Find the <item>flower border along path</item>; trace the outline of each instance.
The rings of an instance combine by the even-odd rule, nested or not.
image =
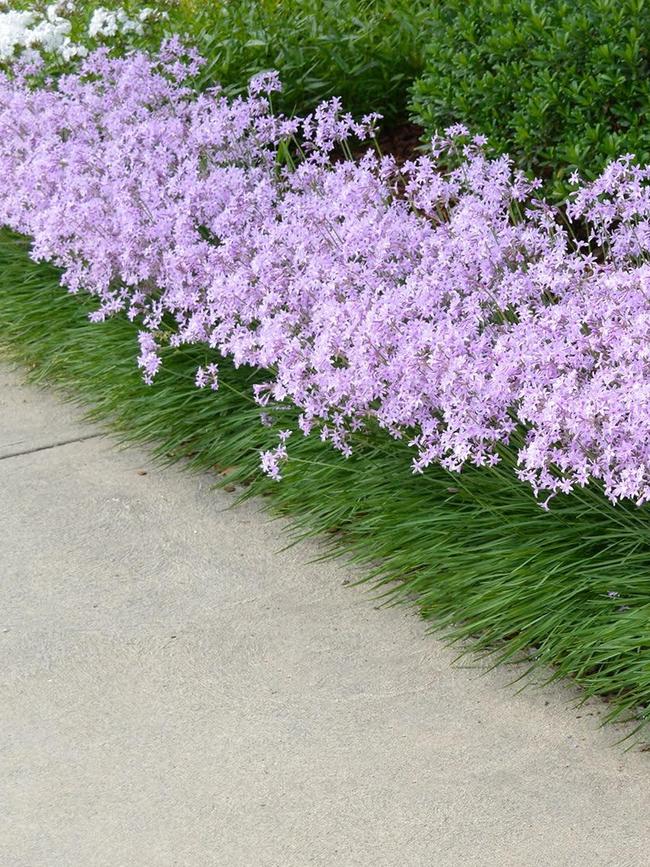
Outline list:
[[[534,656],[581,680],[590,690],[614,695],[613,713],[647,714],[648,643],[647,526],[645,502],[648,495],[647,340],[645,265],[641,261],[647,171],[622,160],[577,194],[571,214],[591,219],[593,239],[609,253],[603,261],[573,241],[543,202],[525,204],[535,190],[503,160],[487,160],[480,140],[457,128],[427,156],[401,167],[372,155],[331,164],[330,150],[370,131],[372,117],[358,124],[333,99],[306,118],[290,120],[271,114],[267,93],[278,85],[273,74],[255,79],[245,100],[195,93],[184,82],[202,63],[174,40],[155,58],[140,53],[118,61],[96,53],[73,75],[35,91],[20,77],[2,79],[0,93],[0,219],[33,239],[31,256],[56,262],[61,272],[26,265],[25,244],[6,236],[6,304],[26,305],[17,331],[8,315],[4,341],[18,347],[30,322],[40,336],[26,346],[46,358],[38,321],[44,315],[51,330],[56,293],[36,291],[41,280],[93,296],[92,323],[126,312],[122,325],[101,324],[115,344],[102,360],[101,387],[88,386],[94,376],[65,374],[98,407],[129,421],[137,435],[154,438],[166,430],[165,452],[188,453],[254,477],[259,461],[270,478],[288,478],[275,495],[279,509],[298,510],[306,527],[338,531],[361,560],[381,564],[372,577],[399,579],[401,591],[441,624],[462,622],[459,634],[477,634],[489,645],[508,637],[505,657],[534,645]],[[69,329],[62,321],[55,356],[71,371],[92,351],[98,325],[84,324],[85,348],[63,338]],[[110,378],[132,352],[136,336],[147,390],[132,369],[126,394]],[[440,159],[459,159],[459,167],[440,173]],[[137,391],[136,412],[129,404],[131,387]]]
[[[90,417],[110,424],[125,443],[148,443],[159,461],[180,461],[190,469],[215,471],[215,484],[235,484],[241,495],[270,495],[266,501],[275,513],[290,516],[296,534],[320,533],[332,554],[347,552],[363,569],[372,583],[386,592],[385,602],[403,601],[417,606],[433,627],[451,638],[471,638],[470,648],[494,651],[494,662],[525,658],[533,669],[555,666],[556,677],[571,676],[590,694],[608,696],[609,720],[636,717],[642,722],[650,694],[650,651],[647,646],[648,566],[637,510],[616,508],[586,494],[559,499],[550,512],[543,512],[523,485],[514,484],[508,471],[471,471],[458,476],[433,467],[423,477],[408,474],[409,453],[378,432],[357,442],[351,459],[344,461],[327,445],[313,438],[297,439],[281,485],[259,470],[259,452],[274,443],[275,433],[257,423],[259,410],[250,397],[251,371],[222,363],[222,386],[218,393],[195,388],[191,374],[205,358],[200,347],[165,348],[162,370],[151,387],[144,384],[132,361],[138,326],[118,317],[96,325],[88,320],[93,301],[61,291],[57,269],[29,260],[27,242],[3,233],[0,246],[0,340],[4,352],[28,367],[32,379],[59,385],[89,410]],[[611,574],[618,574],[617,591],[612,586]]]

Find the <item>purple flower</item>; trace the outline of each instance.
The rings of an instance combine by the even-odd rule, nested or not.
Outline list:
[[[0,76],[0,223],[33,238],[33,258],[55,262],[69,291],[84,291],[97,298],[96,321],[121,312],[140,323],[138,364],[149,383],[161,366],[159,343],[200,344],[216,358],[196,371],[196,386],[218,389],[218,355],[263,371],[253,390],[257,402],[277,415],[283,404],[297,406],[302,434],[320,436],[347,457],[357,432],[370,423],[411,444],[415,473],[436,462],[455,472],[468,465],[493,467],[516,441],[516,472],[548,508],[554,496],[598,480],[612,502],[630,498],[640,505],[650,500],[650,172],[627,155],[609,165],[596,181],[578,186],[569,205],[570,216],[588,226],[589,242],[574,243],[551,206],[534,198],[539,184],[514,171],[508,158],[489,159],[483,151],[484,139],[457,125],[433,142],[432,151],[399,167],[369,151],[357,160],[331,160],[331,150],[372,134],[375,116],[358,123],[332,98],[307,117],[290,120],[272,113],[268,93],[279,85],[274,73],[253,79],[247,96],[229,100],[218,89],[198,95],[186,84],[202,60],[175,39],[154,58],[138,52],[117,60],[101,49],[84,60],[78,72],[33,90],[22,76]],[[279,445],[261,455],[262,468],[276,479],[287,456],[288,431],[282,430]],[[302,142],[304,156],[295,168],[280,168],[279,151],[294,136]]]

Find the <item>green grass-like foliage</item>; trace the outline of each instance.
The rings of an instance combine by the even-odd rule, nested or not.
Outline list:
[[[568,175],[576,168],[590,179],[610,160],[631,151],[643,162],[650,161],[650,127],[646,120],[650,107],[650,4],[642,0],[537,0],[446,0],[431,5],[431,39],[427,52],[427,67],[412,90],[412,112],[430,134],[454,122],[465,122],[474,132],[486,134],[497,151],[509,153],[520,166],[544,177],[549,193],[558,198],[566,194]]]
[[[491,471],[471,470],[455,476],[436,468],[419,477],[409,473],[410,450],[379,431],[356,437],[353,456],[347,461],[315,437],[292,436],[283,482],[272,482],[258,471],[259,450],[277,444],[276,432],[262,426],[249,389],[256,372],[220,361],[220,391],[198,390],[193,383],[196,366],[207,361],[204,350],[194,347],[164,350],[163,367],[152,386],[145,386],[135,366],[137,325],[119,317],[94,325],[86,317],[94,302],[62,291],[56,269],[29,261],[25,240],[0,232],[0,347],[3,353],[26,366],[32,380],[57,384],[89,409],[90,417],[110,424],[124,443],[148,443],[162,462],[181,460],[193,470],[215,470],[215,483],[237,483],[244,495],[273,494],[267,501],[276,513],[290,516],[297,535],[321,534],[330,552],[350,554],[388,603],[402,601],[415,604],[431,625],[451,639],[471,639],[470,647],[492,653],[495,663],[524,659],[531,667],[553,665],[553,677],[572,676],[588,694],[608,697],[607,721],[634,719],[642,726],[650,717],[650,527],[647,509],[610,504],[592,488],[555,501],[549,514],[537,506],[528,487],[517,483],[509,466]],[[284,410],[280,427],[296,428],[296,413]]]
[[[189,31],[207,61],[202,77],[203,82],[220,81],[230,93],[240,93],[252,75],[262,70],[278,69],[283,83],[283,92],[276,101],[278,108],[287,113],[309,111],[320,101],[336,95],[342,98],[345,109],[359,116],[371,111],[382,112],[388,125],[406,117],[407,88],[423,68],[422,50],[430,3],[426,0],[262,0],[253,4],[248,0],[229,0],[215,3],[196,2]]]

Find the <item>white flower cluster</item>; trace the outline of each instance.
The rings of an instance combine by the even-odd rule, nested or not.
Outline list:
[[[11,60],[20,52],[41,52],[55,55],[66,61],[84,57],[88,54],[88,48],[80,42],[73,42],[70,36],[72,25],[68,16],[75,11],[74,0],[59,0],[46,7],[44,12],[33,9],[23,11],[11,10],[4,12],[0,11],[0,63]],[[87,30],[87,37],[93,40],[110,39],[118,35],[143,35],[147,22],[164,18],[168,14],[149,7],[142,8],[135,17],[131,17],[122,7],[111,10],[99,6],[93,12]],[[5,4],[0,0],[0,8]]]
[[[148,7],[143,8],[136,18],[131,18],[123,8],[111,10],[99,6],[93,13],[88,28],[88,35],[92,38],[110,38],[115,36],[119,33],[124,34],[133,33],[137,35],[143,35],[145,22],[154,15],[154,10]]]
[[[71,22],[60,13],[71,11],[71,4],[66,2],[47,5],[44,18],[33,11],[16,11],[0,12],[0,62],[9,60],[21,49],[46,51],[59,54],[64,60],[69,60],[87,55],[87,50],[84,46],[73,43],[70,38]]]

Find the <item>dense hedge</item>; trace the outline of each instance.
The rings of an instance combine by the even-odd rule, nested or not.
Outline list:
[[[576,168],[591,178],[611,159],[632,151],[644,162],[650,160],[650,127],[646,121],[650,106],[650,4],[640,0],[582,0],[578,3],[555,0],[445,0],[430,7],[431,40],[427,50],[427,67],[412,90],[412,111],[429,132],[456,122],[464,122],[477,132],[488,134],[491,144],[501,152],[509,152],[520,165],[543,176],[556,195],[564,194],[567,176]]]

